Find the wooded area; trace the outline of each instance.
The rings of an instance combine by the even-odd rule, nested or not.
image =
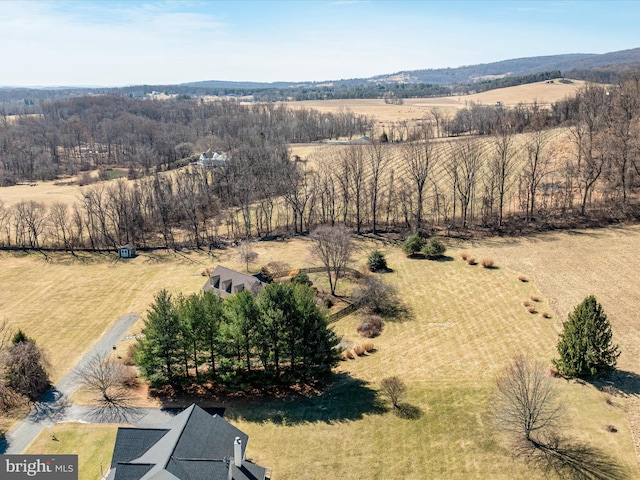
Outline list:
[[[343,224],[359,233],[395,230],[441,230],[448,234],[475,230],[536,229],[563,226],[571,219],[605,223],[636,217],[640,167],[640,73],[636,72],[614,87],[587,83],[576,96],[547,108],[534,104],[508,109],[497,106],[471,105],[450,118],[434,108],[432,116],[412,124],[402,122],[375,133],[373,142],[344,145],[322,145],[306,159],[290,158],[288,144],[372,133],[371,120],[346,111],[334,114],[267,104],[244,105],[234,102],[154,101],[112,97],[88,97],[42,104],[42,115],[22,117],[13,122],[0,122],[0,155],[5,185],[18,180],[46,179],[96,168],[125,167],[136,180],[120,179],[83,188],[82,198],[74,205],[23,200],[13,205],[0,205],[0,245],[32,248],[105,249],[132,242],[141,247],[214,246],[227,239],[307,233],[320,224]],[[207,150],[229,152],[227,166],[212,168],[197,166],[181,167],[194,153]]]

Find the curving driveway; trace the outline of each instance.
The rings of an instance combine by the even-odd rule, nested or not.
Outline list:
[[[22,453],[43,429],[56,422],[65,421],[83,421],[95,423],[95,418],[90,415],[90,408],[75,406],[68,400],[78,387],[74,380],[74,369],[61,379],[56,386],[52,387],[30,413],[11,430],[0,445],[0,453],[15,454]],[[82,368],[90,358],[96,354],[104,354],[110,352],[139,318],[139,314],[128,314],[121,317],[80,360],[75,368]],[[140,409],[140,415],[151,415],[149,421],[163,420],[164,415],[171,415],[157,409]],[[151,410],[159,411],[151,414]]]

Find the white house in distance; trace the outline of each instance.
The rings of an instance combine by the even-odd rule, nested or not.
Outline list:
[[[229,155],[218,152],[212,152],[209,151],[201,153],[201,154],[196,164],[205,168],[222,167],[226,167],[230,159]]]

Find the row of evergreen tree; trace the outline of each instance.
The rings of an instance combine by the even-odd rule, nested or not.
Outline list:
[[[339,360],[336,348],[339,341],[333,330],[329,329],[325,313],[317,304],[313,290],[306,285],[290,283],[271,283],[255,296],[247,290],[223,299],[211,291],[174,297],[165,290],[159,292],[149,310],[143,331],[144,335],[137,344],[136,359],[142,373],[155,387],[167,384],[196,383],[201,384],[212,381],[231,390],[242,388],[249,384],[254,386],[312,384],[326,377]]]

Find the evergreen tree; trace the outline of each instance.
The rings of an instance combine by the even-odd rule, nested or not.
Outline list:
[[[421,251],[422,247],[424,246],[424,242],[418,233],[414,233],[407,238],[402,245],[402,249],[407,255],[412,256]]]
[[[601,305],[592,294],[583,300],[568,317],[568,319],[564,324],[557,347],[560,358],[554,360],[554,364],[562,374],[575,377],[601,376],[615,369],[617,359],[620,353],[617,345],[612,345],[612,334],[611,327]]]
[[[240,368],[244,367],[248,373],[251,371],[251,363],[256,351],[260,349],[260,345],[258,345],[256,332],[259,314],[253,294],[246,290],[227,297],[221,305],[224,317],[224,322],[221,329],[227,354],[235,355],[238,360],[238,365]]]
[[[182,358],[181,351],[181,341],[180,337],[181,331],[176,308],[170,295],[164,288],[156,295],[155,300],[147,313],[147,317],[142,333],[146,336],[139,340],[139,346],[136,357],[137,363],[146,377],[156,384],[162,384],[174,381]]]

